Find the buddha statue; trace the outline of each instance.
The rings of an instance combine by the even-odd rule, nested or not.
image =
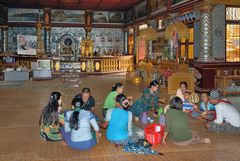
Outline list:
[[[84,39],[81,43],[81,53],[82,57],[89,57],[93,56],[93,44],[92,40],[88,39]]]

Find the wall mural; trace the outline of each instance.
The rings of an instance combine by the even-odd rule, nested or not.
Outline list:
[[[93,14],[93,23],[108,23],[109,22],[108,19],[108,12],[102,11],[94,11]]]
[[[51,19],[52,23],[79,23],[77,24],[81,23],[85,23],[85,11],[77,10],[51,10]]]
[[[109,23],[123,23],[124,21],[124,16],[123,12],[109,12],[108,15]]]
[[[40,10],[36,9],[23,9],[9,8],[8,11],[8,22],[37,22],[37,21],[39,17],[39,13],[42,21],[43,19],[43,11],[41,8]]]
[[[8,47],[11,52],[16,53],[17,51],[17,35],[29,35],[36,36],[36,28],[34,27],[10,27],[8,30]]]
[[[115,51],[116,52],[123,53],[124,49],[124,33],[122,29],[104,28],[94,28],[91,32],[91,38],[94,42],[94,51],[96,51],[99,53],[106,53],[110,52],[110,53]]]
[[[93,14],[93,23],[124,23],[124,13],[122,12],[114,12],[98,11],[94,11]]]

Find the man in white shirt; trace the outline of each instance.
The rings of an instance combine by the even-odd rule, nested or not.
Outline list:
[[[214,122],[209,122],[205,125],[210,131],[228,133],[240,133],[240,114],[238,110],[228,101],[223,99],[220,99],[220,95],[218,91],[216,90],[212,90],[210,93],[210,101],[214,106],[215,104],[216,114],[216,120],[215,118]]]

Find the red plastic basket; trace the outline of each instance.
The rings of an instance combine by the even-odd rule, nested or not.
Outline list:
[[[164,128],[166,128],[162,125],[158,124],[150,124],[144,128],[145,136],[146,140],[151,144],[157,144],[161,143],[164,132]]]

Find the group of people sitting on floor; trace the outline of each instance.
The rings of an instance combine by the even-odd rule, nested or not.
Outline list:
[[[199,106],[195,104],[190,102],[189,97],[191,93],[191,92],[187,90],[187,83],[185,82],[181,82],[180,87],[177,91],[176,96],[177,96],[182,99],[183,105],[183,112],[188,114],[190,117],[197,118],[205,119],[208,121],[205,125],[205,127],[211,131],[229,133],[240,133],[240,114],[236,107],[233,106],[230,101],[229,101],[225,99],[221,99],[220,94],[218,90],[211,90],[209,94],[207,93],[202,93],[201,96],[201,101],[199,105]]]
[[[154,80],[150,83],[149,87],[144,90],[142,96],[132,104],[132,96],[127,97],[123,94],[124,86],[122,83],[116,83],[112,90],[105,99],[102,112],[104,119],[101,121],[95,112],[95,101],[89,88],[83,88],[81,93],[75,96],[72,101],[72,109],[62,111],[62,95],[58,92],[53,92],[50,96],[49,102],[42,111],[39,122],[40,132],[40,137],[46,141],[57,141],[62,140],[64,144],[74,149],[83,150],[90,149],[98,143],[101,136],[100,127],[106,129],[106,136],[108,140],[116,145],[127,145],[129,141],[134,134],[133,127],[133,117],[137,121],[143,112],[147,112],[154,108],[155,114],[158,110],[159,106],[159,82]],[[187,89],[187,83],[182,81],[176,95],[170,99],[170,109],[167,110],[165,114],[166,121],[165,132],[162,138],[163,144],[166,144],[167,135],[170,135],[174,144],[179,145],[187,145],[193,143],[209,143],[212,141],[208,138],[200,138],[197,133],[192,131],[189,127],[189,116],[192,118],[199,118],[208,120],[205,126],[211,131],[222,132],[240,133],[240,114],[234,106],[227,100],[220,99],[220,95],[217,90],[213,90],[210,92],[210,96],[206,93],[202,93],[201,98],[200,108],[188,100],[191,93]]]

